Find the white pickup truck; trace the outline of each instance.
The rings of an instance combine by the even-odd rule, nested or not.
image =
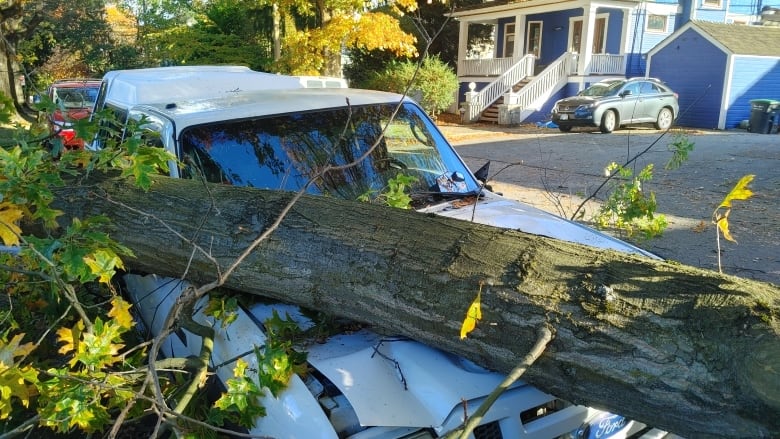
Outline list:
[[[172,177],[203,179],[210,182],[291,191],[306,187],[309,193],[351,199],[385,188],[389,180],[401,174],[417,178],[410,192],[413,209],[625,252],[648,253],[624,242],[486,190],[464,163],[424,111],[413,100],[394,94],[337,87],[309,88],[300,78],[262,75],[266,85],[253,87],[231,83],[229,77],[206,68],[196,74],[198,83],[214,84],[210,92],[172,93],[139,100],[127,92],[123,110],[128,118],[146,121],[145,128],[156,133],[158,145],[177,156],[180,164],[171,168]],[[381,337],[365,329],[357,333],[339,335],[307,347],[309,372],[303,377],[296,376],[278,399],[269,395],[263,403],[268,412],[248,433],[281,438],[330,438],[371,439],[435,438],[462,423],[504,377],[465,360],[408,339]],[[568,403],[519,381],[498,399],[471,437],[477,439],[500,438],[580,438],[669,437],[664,433],[616,415]],[[265,340],[263,323],[275,309],[293,316],[303,328],[311,324],[295,306],[259,302],[239,310],[239,319],[225,331],[218,331],[212,361],[215,372],[222,382],[230,378],[237,358],[255,364],[254,347],[262,348]],[[147,329],[154,335],[184,284],[179,280],[148,275],[127,274],[123,283]],[[199,352],[199,338],[183,330],[169,337],[163,347],[165,355],[186,356]],[[163,91],[171,80],[153,69],[134,71],[136,88],[153,85]],[[322,165],[348,163],[370,151],[360,164],[310,181]],[[478,194],[478,203],[472,208],[458,210],[456,200]],[[116,102],[107,84],[104,102]],[[200,314],[195,318],[210,325],[216,323]],[[210,75],[223,78],[221,83],[208,80]]]

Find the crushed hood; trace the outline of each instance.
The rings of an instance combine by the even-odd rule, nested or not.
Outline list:
[[[459,203],[446,203],[430,207],[420,211],[467,221],[520,231],[526,233],[544,236],[590,246],[610,249],[652,257],[656,256],[635,246],[605,234],[576,223],[554,215],[537,208],[487,192],[476,204],[472,203],[461,207]]]
[[[504,376],[484,369],[466,360],[408,339],[395,337],[385,338],[364,330],[351,334],[345,334],[332,337],[327,343],[310,347],[308,354],[309,363],[336,385],[351,403],[361,424],[365,426],[407,426],[425,428],[442,426],[452,413],[459,416],[462,411],[461,402],[483,397],[488,394],[500,384]],[[537,389],[518,381],[514,386],[529,392],[529,402],[534,400],[547,401],[550,397]]]

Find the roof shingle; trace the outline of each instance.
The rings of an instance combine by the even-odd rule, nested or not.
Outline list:
[[[727,24],[696,20],[691,24],[723,45],[734,54],[741,55],[769,56],[780,57],[780,27],[770,26],[751,26],[739,24]]]

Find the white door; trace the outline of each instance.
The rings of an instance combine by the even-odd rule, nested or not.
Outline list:
[[[607,25],[606,16],[596,17],[594,28],[594,35],[592,49],[592,53],[596,54],[605,53],[606,37],[606,29]],[[571,31],[569,41],[569,51],[580,53],[581,48],[583,23],[583,19],[573,19],[571,22]]]

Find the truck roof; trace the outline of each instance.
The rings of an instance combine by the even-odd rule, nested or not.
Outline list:
[[[110,71],[104,75],[103,81],[108,88],[106,102],[126,109],[136,104],[166,102],[173,96],[182,99],[195,99],[232,94],[241,91],[276,89],[292,89],[305,87],[310,78],[287,76],[255,71],[243,66],[174,66],[168,67]]]
[[[60,79],[53,82],[48,88],[76,88],[83,87],[87,86],[96,88],[100,86],[101,79],[89,78],[71,78],[67,79]]]
[[[381,103],[395,104],[403,100],[411,102],[411,100],[395,93],[345,88],[302,89],[270,90],[239,92],[212,98],[195,100],[179,99],[169,99],[165,102],[137,106],[136,108],[151,108],[175,121],[179,131],[186,126],[222,121],[283,114],[304,111],[344,107],[348,105],[357,106]]]

